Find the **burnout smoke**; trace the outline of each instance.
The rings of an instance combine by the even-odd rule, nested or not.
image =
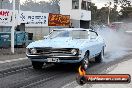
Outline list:
[[[127,51],[128,47],[129,44],[128,43],[129,38],[128,35],[123,32],[119,32],[112,30],[114,29],[106,28],[100,28],[102,29],[98,29],[98,33],[104,38],[106,44],[105,53],[106,51],[104,61],[107,62],[112,61],[116,59],[118,59],[122,57],[127,54],[129,53]]]

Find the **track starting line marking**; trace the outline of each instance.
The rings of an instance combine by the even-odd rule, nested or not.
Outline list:
[[[0,64],[13,62],[18,61],[29,59],[26,57],[25,58],[21,58],[9,60],[0,61]]]

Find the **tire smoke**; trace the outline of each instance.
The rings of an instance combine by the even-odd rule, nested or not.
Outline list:
[[[130,38],[132,38],[132,37],[124,32],[120,31],[122,32],[118,31],[114,31],[113,29],[106,27],[104,28],[98,28],[97,32],[104,38],[106,44],[105,53],[105,57],[104,61],[107,62],[112,61],[116,59],[122,58],[124,56],[128,54],[128,50],[130,50],[130,46],[132,43],[132,41],[130,44]]]

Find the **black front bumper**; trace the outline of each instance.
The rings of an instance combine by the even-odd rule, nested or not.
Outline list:
[[[33,59],[39,59],[37,60],[41,59],[54,58],[59,58],[59,60],[79,60],[80,57],[76,56],[49,56],[37,55],[27,55],[28,58]]]

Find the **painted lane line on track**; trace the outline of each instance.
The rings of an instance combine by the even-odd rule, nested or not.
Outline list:
[[[61,87],[62,88],[72,88],[75,87],[74,88],[79,85],[75,82],[77,81],[73,81],[73,82],[67,84]],[[72,84],[73,86],[71,86]]]
[[[9,60],[0,61],[0,64],[8,63],[18,61],[25,60],[29,59],[26,57],[25,58],[21,58]]]

